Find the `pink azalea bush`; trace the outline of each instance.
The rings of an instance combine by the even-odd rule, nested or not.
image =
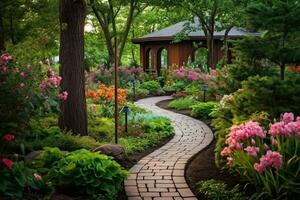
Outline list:
[[[282,195],[278,193],[288,194],[293,193],[295,189],[299,192],[300,188],[295,186],[291,187],[290,182],[300,182],[300,176],[296,177],[291,174],[296,173],[300,170],[300,148],[300,117],[295,118],[293,113],[285,113],[281,116],[281,120],[270,125],[269,130],[264,130],[257,121],[251,121],[238,125],[232,126],[226,141],[227,146],[221,151],[221,155],[227,159],[227,165],[230,169],[239,173],[259,188],[263,188],[267,194],[271,197],[275,195]],[[280,185],[284,185],[284,187],[279,187]]]
[[[101,66],[97,69],[95,69],[90,72],[86,72],[87,82],[88,83],[94,83],[92,82],[98,83],[102,83],[106,85],[113,85],[114,72],[114,68],[113,66],[106,70],[104,66]],[[131,67],[123,66],[119,66],[118,68],[119,82],[121,84],[126,84],[131,81],[135,79],[137,80],[141,80],[142,79],[142,75],[143,69],[139,67],[137,68],[133,66]]]
[[[1,120],[0,123],[0,130],[7,132],[18,132],[15,127],[19,128],[23,131],[28,125],[29,120],[35,117],[40,117],[45,113],[55,113],[59,112],[59,100],[63,101],[67,101],[68,94],[67,91],[62,91],[59,95],[59,89],[62,79],[60,76],[56,75],[54,71],[49,64],[41,63],[41,66],[36,67],[29,65],[25,65],[15,62],[10,54],[5,53],[0,56],[0,92],[2,95],[0,99],[1,110],[0,115]],[[0,137],[2,137],[1,132]]]

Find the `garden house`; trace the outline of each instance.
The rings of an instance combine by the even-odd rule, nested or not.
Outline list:
[[[189,25],[195,29],[195,31],[190,32],[187,36],[185,40],[181,40],[181,42],[173,43],[176,34],[181,33],[185,28],[188,21],[183,21],[163,29],[135,39],[133,39],[133,43],[140,44],[140,62],[145,72],[152,74],[160,75],[161,69],[170,66],[181,66],[185,65],[189,61],[196,61],[205,55],[206,49],[206,40],[204,32],[196,27],[200,27],[199,20],[195,18],[194,22]],[[222,48],[225,31],[216,31],[214,35],[214,54],[213,63],[214,67],[223,56]],[[245,36],[254,36],[258,34],[256,33],[248,32],[234,26],[228,34],[228,39],[238,39]],[[232,56],[229,50],[228,57],[229,62]]]

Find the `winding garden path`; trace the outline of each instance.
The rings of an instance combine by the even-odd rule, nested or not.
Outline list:
[[[129,200],[195,200],[197,199],[188,186],[184,176],[186,166],[190,158],[208,145],[213,139],[213,134],[209,127],[200,121],[184,115],[165,110],[156,106],[155,103],[172,98],[168,96],[162,97],[155,97],[143,99],[136,102],[136,105],[163,116],[170,118],[175,130],[175,134],[174,138],[162,147],[143,158],[135,165],[130,170],[130,176],[125,182],[125,190]]]

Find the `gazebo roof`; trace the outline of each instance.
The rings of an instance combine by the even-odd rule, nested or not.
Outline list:
[[[174,38],[174,36],[184,30],[186,22],[187,24],[189,20],[187,20],[175,24],[163,29],[151,33],[146,35],[139,38],[133,39],[132,41],[137,44],[145,42],[162,41],[172,41]],[[260,33],[253,32],[249,32],[242,29],[241,28],[233,27],[230,31],[228,35],[229,38],[240,38],[244,36],[258,36],[259,34]],[[195,28],[196,30],[197,31],[193,31],[188,34],[189,39],[194,40],[201,40],[205,39],[205,35],[203,31],[198,29],[198,31],[196,28],[200,26],[199,23],[200,25],[198,18],[194,18],[194,22],[190,25]],[[225,30],[221,31],[218,31],[220,32],[215,31],[214,36],[215,39],[221,39],[223,36],[224,38]]]

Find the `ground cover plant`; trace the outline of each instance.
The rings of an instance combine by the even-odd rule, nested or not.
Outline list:
[[[191,109],[192,106],[196,104],[196,102],[193,98],[189,97],[184,97],[186,98],[179,98],[172,101],[168,104],[168,107],[179,110]]]

